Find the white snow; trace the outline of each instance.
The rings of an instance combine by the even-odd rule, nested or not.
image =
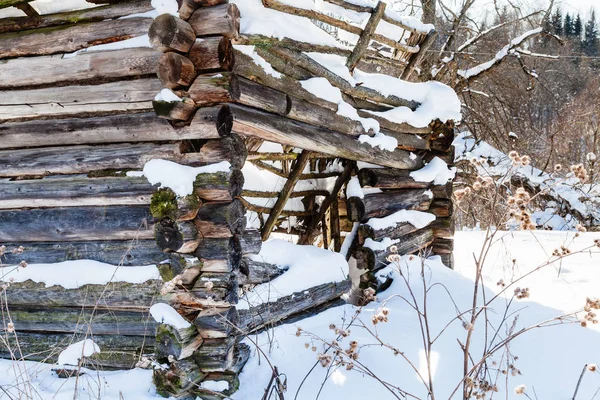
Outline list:
[[[226,381],[217,381],[207,380],[202,382],[201,382],[200,386],[205,389],[210,390],[216,392],[221,392],[229,389],[229,383]]]
[[[171,90],[167,88],[163,89],[155,96],[155,100],[158,101],[175,102],[179,102],[183,100],[178,96]]]
[[[342,255],[310,245],[298,245],[282,240],[272,239],[264,243],[259,254],[250,256],[254,260],[274,264],[282,268],[289,268],[286,272],[268,283],[258,285],[244,297],[240,298],[238,309],[246,309],[264,303],[273,302],[282,297],[322,284],[333,282],[339,282],[345,280],[348,274],[348,264]]]
[[[179,16],[178,11],[179,8],[176,0],[151,0],[151,4],[159,14],[169,14],[173,15],[177,17]]]
[[[436,185],[444,185],[454,178],[456,173],[456,168],[454,167],[448,168],[448,166],[443,160],[438,157],[434,157],[428,164],[419,170],[410,172],[410,176],[417,182],[430,182]]]
[[[135,37],[120,41],[97,45],[86,48],[70,53],[64,54],[61,58],[71,58],[83,53],[87,53],[91,52],[123,49],[132,48],[148,47],[152,47],[149,41],[149,35],[142,35]]]
[[[101,351],[99,347],[92,339],[87,339],[74,343],[70,345],[64,350],[60,354],[58,358],[58,365],[69,365],[78,366],[80,358],[89,357],[96,353],[100,353]]]
[[[282,74],[275,70],[273,68],[270,63],[269,63],[255,51],[255,46],[251,45],[234,45],[235,49],[251,57],[254,63],[261,67],[266,73],[278,79],[282,78]]]
[[[508,136],[513,139],[518,139],[518,135],[514,132],[513,133],[512,131],[508,133]]]
[[[50,264],[28,264],[26,268],[18,267],[0,267],[0,280],[7,281],[12,279],[16,282],[23,282],[30,280],[36,283],[43,283],[48,287],[57,285],[67,289],[75,289],[87,284],[104,285],[110,282],[126,282],[140,284],[150,280],[160,279],[160,275],[155,265],[148,266],[120,267],[90,260],[76,260]]]
[[[424,228],[436,219],[435,215],[426,212],[411,210],[400,210],[386,217],[378,218],[370,218],[367,223],[370,226],[375,230],[380,230],[395,226],[396,224],[405,222],[409,223],[418,229]]]
[[[146,163],[143,170],[143,174],[152,185],[160,184],[163,187],[170,188],[178,196],[183,197],[193,193],[193,184],[198,174],[208,173],[227,172],[230,168],[230,163],[225,161],[201,167],[192,167],[181,165],[171,161],[159,159],[153,159]],[[128,172],[128,176],[139,176],[138,172],[130,175]]]
[[[370,238],[367,238],[364,243],[363,247],[369,248],[374,251],[384,251],[390,247],[392,245],[399,242],[401,240],[399,239],[392,239],[388,237],[386,237],[379,241],[376,241]]]
[[[244,189],[259,191],[280,191],[283,187],[285,185],[286,179],[275,175],[267,170],[258,167],[251,163],[247,162],[242,169],[245,181],[244,184]],[[335,185],[336,177],[328,177],[330,178],[308,179],[299,180],[294,189],[297,191],[310,190],[324,190],[331,191],[334,185]]]
[[[357,176],[353,176],[348,183],[346,189],[346,198],[357,197],[363,199],[365,195],[361,187],[359,180]]]
[[[394,151],[398,147],[398,143],[397,139],[391,136],[386,135],[379,131],[375,136],[360,135],[358,139],[360,143],[366,143],[373,147],[378,147],[382,150],[390,151]]]
[[[163,303],[157,303],[152,305],[149,311],[152,316],[156,322],[164,324],[173,326],[177,329],[183,329],[187,328],[192,325],[182,317],[174,308],[167,304]]]

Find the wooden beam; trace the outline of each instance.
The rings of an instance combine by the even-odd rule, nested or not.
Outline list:
[[[0,0],[0,9],[11,7],[15,7],[18,5],[25,3],[27,3],[34,0]]]
[[[230,40],[225,37],[208,37],[204,39],[197,40],[192,46],[187,56],[199,72],[204,72],[222,70],[232,70],[235,60],[233,47]]]
[[[256,205],[249,202],[243,198],[238,199],[243,203],[247,210],[262,214],[270,214],[271,208]],[[309,211],[294,211],[284,210],[280,212],[280,216],[286,217],[291,216],[302,217],[306,217],[312,215],[313,213]]]
[[[47,117],[90,116],[101,114],[151,111],[153,98],[163,88],[159,79],[151,78],[94,85],[55,87],[42,89],[24,90],[0,91],[0,121],[17,121]]]
[[[369,45],[379,23],[385,12],[386,7],[386,3],[379,1],[377,4],[360,36],[358,41],[351,54],[346,61],[346,65],[351,73],[352,73],[365,53]]]
[[[359,160],[400,169],[415,169],[421,166],[423,161],[418,157],[411,157],[409,151],[401,150],[388,151],[362,143],[356,139],[347,135],[295,121],[283,117],[231,103],[230,108],[234,116],[233,131],[246,136],[252,136],[279,143],[290,145],[304,149],[329,154],[333,156],[354,160]]]
[[[47,85],[52,84],[72,84],[77,81],[90,81],[95,79],[107,81],[125,77],[155,75],[157,71],[158,60],[161,54],[149,48],[134,48],[109,51],[82,53],[70,58],[63,58],[62,55],[18,58],[9,60],[0,64],[0,75],[2,79],[0,83],[0,89]],[[43,74],[38,72],[44,70]]]
[[[27,56],[37,56],[72,52],[96,45],[115,42],[146,34],[151,23],[152,18],[140,18],[136,17],[73,25],[43,28],[0,34],[0,59]]]
[[[235,39],[239,36],[240,26],[240,13],[238,7],[234,4],[222,4],[209,7],[202,7],[196,10],[191,16],[188,21],[195,33],[197,37],[212,36],[224,36],[231,39]]]
[[[156,17],[149,28],[148,34],[151,45],[157,50],[163,52],[174,51],[176,52],[187,53],[195,42],[196,36],[192,27],[186,21],[171,14],[165,13]]]
[[[265,241],[269,238],[271,232],[288,199],[289,199],[295,185],[298,181],[310,158],[310,151],[303,150],[299,157],[295,162],[295,164],[282,189],[280,194],[267,219],[262,229],[262,240]]]
[[[356,222],[365,222],[369,219],[375,217],[379,218],[387,216],[397,211],[406,209],[411,210],[426,211],[432,203],[432,199],[426,191],[421,189],[405,189],[407,190],[387,191],[381,193],[369,194],[363,198],[355,197],[351,197],[347,199],[347,206],[350,219]]]
[[[33,29],[77,23],[102,21],[128,15],[145,13],[152,10],[151,2],[147,0],[138,0],[112,5],[108,5],[86,9],[55,13],[35,16],[3,18],[0,27],[0,33],[23,31],[29,29]]]
[[[24,12],[26,15],[30,17],[35,16],[39,16],[39,13],[28,3],[24,3],[16,6],[14,6]]]

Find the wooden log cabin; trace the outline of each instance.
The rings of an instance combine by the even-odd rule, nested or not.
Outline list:
[[[391,243],[399,254],[437,255],[452,268],[452,143],[460,103],[452,91],[436,83],[416,83],[418,66],[434,35],[432,27],[387,10],[384,1],[360,6],[349,0],[325,0],[320,10],[312,1],[270,0],[182,0],[169,10],[155,10],[149,0],[75,0],[53,10],[41,10],[27,0],[0,0],[0,242],[4,304],[16,331],[0,348],[0,356],[54,362],[65,345],[91,336],[103,351],[82,361],[89,368],[134,368],[144,356],[169,365],[153,372],[158,393],[184,398],[220,399],[238,389],[237,378],[251,350],[241,342],[245,335],[335,302],[354,285],[349,281],[325,284],[244,311],[236,308],[241,293],[285,274],[285,270],[253,258],[272,235],[290,235],[300,244],[315,245],[344,254],[361,275],[354,288],[378,287],[377,271],[388,264]],[[196,168],[188,194],[180,195],[143,175],[152,159]],[[190,325],[184,329],[156,322],[148,313],[154,303],[169,303]],[[424,170],[442,161],[444,173],[423,180]],[[227,389],[216,393],[201,384],[205,381],[227,381]],[[66,285],[46,271],[78,276],[79,281]],[[113,267],[106,281],[89,279],[99,268]],[[402,213],[419,212],[419,224]],[[20,353],[16,356],[10,346],[18,337]]]

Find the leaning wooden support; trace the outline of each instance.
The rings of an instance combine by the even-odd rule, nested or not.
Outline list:
[[[352,53],[347,59],[346,64],[350,72],[353,72],[362,57],[366,51],[380,21],[384,15],[386,7],[386,3],[379,1],[377,4],[360,36],[358,41]]]
[[[433,199],[427,191],[418,189],[409,189],[407,190],[389,191],[378,193],[365,195],[362,199],[358,197],[350,197],[347,201],[347,205],[349,217],[352,221],[365,222],[370,218],[376,217],[378,218],[387,216],[397,211],[406,209],[411,210],[424,211],[428,210]]]
[[[411,158],[409,152],[402,150],[387,151],[361,143],[356,139],[346,135],[298,122],[272,114],[250,109],[244,106],[231,104],[230,107],[234,116],[233,131],[248,136],[253,136],[279,143],[295,146],[303,149],[321,152],[353,160],[361,160],[380,165],[403,169],[413,169],[418,168],[422,165],[419,157]]]
[[[55,54],[72,52],[98,44],[109,43],[146,34],[152,22],[152,18],[127,18],[98,22],[91,24],[80,24],[58,27],[35,29],[14,33],[0,34],[0,59],[4,58]]]

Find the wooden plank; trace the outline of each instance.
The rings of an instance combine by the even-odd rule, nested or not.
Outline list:
[[[141,170],[147,161],[154,159],[163,159],[191,166],[200,166],[214,163],[230,159],[232,156],[227,148],[217,143],[204,151],[181,154],[178,144],[147,144],[91,146],[77,146],[14,150],[0,150],[0,163],[3,167],[0,171],[0,177],[36,176],[66,174],[79,174],[107,170]]]
[[[78,81],[105,80],[114,80],[118,78],[151,75],[155,75],[157,71],[158,60],[161,54],[150,48],[133,48],[110,51],[82,53],[70,58],[65,58],[61,55],[34,57],[26,57],[8,60],[0,65],[0,89],[57,84],[71,84]]]
[[[239,105],[231,104],[230,108],[234,116],[233,131],[243,135],[256,137],[266,140],[298,147],[307,150],[315,151],[353,160],[358,160],[400,169],[415,169],[421,166],[423,161],[418,157],[411,159],[409,151],[398,149],[394,151],[381,150],[380,148],[361,143],[356,139],[347,135],[295,121],[277,115],[255,110]]]
[[[17,243],[32,242],[78,241],[150,239],[154,239],[153,220],[147,206],[114,206],[110,207],[73,207],[21,210],[0,210],[0,219],[2,223],[0,227],[0,242],[13,242]]]
[[[54,307],[44,308],[33,305],[26,306],[12,306],[10,310],[10,317],[19,331],[50,333],[83,333],[90,332],[95,335],[115,335],[154,336],[157,324],[151,316],[147,313],[127,311],[99,310],[62,307]]]
[[[6,251],[2,258],[2,265],[17,265],[24,259],[29,263],[36,264],[56,263],[71,260],[87,259],[114,265],[131,266],[156,265],[168,259],[168,255],[161,252],[158,248],[154,239],[148,240],[104,241],[94,241],[84,242],[80,241],[42,242],[31,242],[13,243],[2,240],[2,245],[6,246]],[[23,252],[12,252],[22,246]]]
[[[269,237],[273,228],[275,225],[279,216],[288,200],[289,199],[295,185],[298,181],[310,158],[310,151],[303,150],[299,157],[295,162],[295,164],[278,197],[263,227],[261,236],[263,241],[266,241]]]
[[[240,267],[241,274],[238,275],[239,283],[240,286],[249,285],[254,285],[269,282],[273,279],[283,274],[288,269],[284,268],[279,268],[278,266],[271,264],[253,260],[248,258],[244,258]]]
[[[348,213],[351,220],[357,222],[365,222],[369,219],[374,217],[379,218],[387,216],[397,211],[406,209],[411,210],[426,211],[432,203],[432,199],[425,190],[417,189],[405,189],[407,190],[387,191],[381,193],[369,194],[363,198],[351,197],[347,200]]]
[[[115,205],[149,205],[152,195],[157,187],[152,185],[143,177],[108,177],[94,178],[78,177],[74,178],[68,177],[49,177],[44,179],[11,181],[5,180],[0,180],[0,210],[7,209],[50,207],[108,206]]]
[[[87,118],[75,118],[44,120],[37,120],[22,122],[11,122],[0,124],[0,149],[70,145],[97,144],[127,142],[125,143],[163,141],[170,141],[194,139],[219,139],[221,135],[230,132],[231,124],[222,122],[224,118],[229,118],[227,108],[221,107],[212,107],[201,110],[195,117],[189,126],[181,127],[173,127],[168,121],[158,118],[151,112]]]
[[[88,9],[48,14],[32,17],[15,17],[3,18],[0,27],[0,33],[23,31],[23,30],[49,27],[75,23],[101,21],[120,17],[133,14],[137,14],[147,12],[153,10],[150,0],[137,0],[119,4],[96,7]]]
[[[89,116],[95,113],[127,112],[136,111],[152,111],[152,101],[158,92],[163,88],[161,83],[158,79],[152,78],[95,85],[56,87],[42,89],[26,90],[0,91],[0,119],[5,121],[49,117],[76,115],[82,115]]]
[[[42,28],[0,34],[0,59],[16,57],[48,55],[58,53],[69,53],[96,45],[104,44],[132,38],[146,34],[153,18],[143,18],[135,17],[130,18],[63,26]]]

